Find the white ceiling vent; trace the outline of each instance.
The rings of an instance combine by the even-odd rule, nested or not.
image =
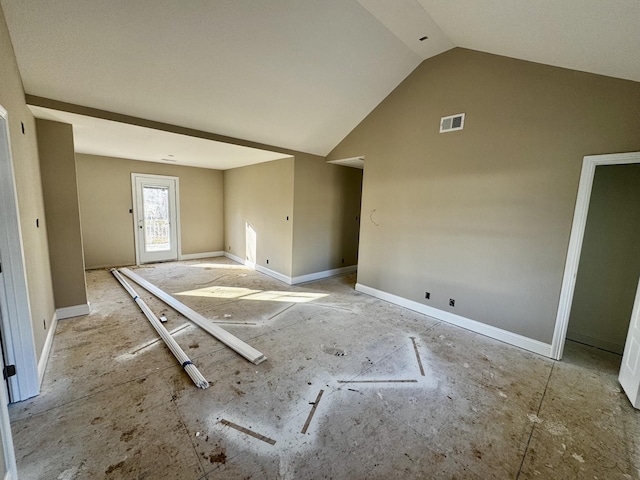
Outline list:
[[[457,114],[441,118],[440,125],[440,133],[451,132],[451,131],[462,130],[464,126],[465,113]]]

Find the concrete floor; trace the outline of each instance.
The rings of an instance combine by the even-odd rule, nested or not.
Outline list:
[[[417,478],[442,479],[637,479],[640,466],[640,418],[620,389],[616,379],[621,357],[569,342],[562,362],[556,362],[353,291],[355,276],[345,276],[291,287],[223,258],[157,265],[136,269],[139,274],[174,295],[193,308],[215,321],[250,322],[256,325],[227,324],[225,328],[265,354],[269,360],[255,367],[137,287],[138,292],[157,314],[166,313],[168,330],[185,327],[174,336],[211,384],[207,390],[197,389],[162,343],[152,343],[157,335],[120,284],[106,271],[87,272],[92,315],[60,321],[40,397],[10,406],[20,479],[368,479]],[[256,439],[221,422],[230,421],[264,437]],[[320,391],[324,391],[305,434],[301,433]],[[364,380],[410,380],[392,383],[355,383]],[[414,341],[426,375],[420,372]]]

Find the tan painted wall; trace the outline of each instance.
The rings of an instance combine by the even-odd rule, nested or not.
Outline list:
[[[287,276],[291,276],[292,267],[294,175],[294,158],[288,158],[224,171],[224,205],[225,243],[226,251],[242,259],[246,258],[246,223],[251,224],[256,233],[256,264]]]
[[[362,182],[362,171],[358,169],[328,164],[325,158],[306,154],[296,154],[295,161],[294,217],[293,248],[293,277],[349,266],[357,265],[360,206]]]
[[[457,48],[424,62],[332,151],[330,159],[365,156],[358,281],[365,285],[548,343],[552,338],[583,155],[640,150],[640,84]],[[463,112],[467,113],[463,131],[438,134],[440,117]],[[455,308],[447,306],[450,297],[456,300]],[[432,300],[425,300],[425,291],[430,291]]]
[[[131,173],[155,174],[179,177],[182,254],[192,254],[223,251],[223,177],[221,171],[90,155],[77,154],[76,159],[82,230],[86,268],[135,264],[135,252],[132,214],[128,212],[132,207]]]
[[[22,83],[3,12],[0,7],[0,103],[8,112],[12,155],[25,260],[25,267],[28,286],[36,352],[39,360],[45,341],[47,332],[43,325],[43,319],[49,325],[54,313],[54,303],[47,240],[45,215],[37,147],[35,120],[25,103]],[[25,133],[22,133],[21,123],[24,123]],[[39,227],[36,226],[36,219],[39,219]]]
[[[624,348],[640,273],[640,183],[640,163],[629,165],[597,166],[595,175],[569,324],[567,337],[621,354]]]
[[[60,308],[87,304],[87,299],[84,262],[77,188],[75,156],[72,125],[45,120],[37,119],[38,146],[47,224],[47,230],[55,304],[56,308]]]

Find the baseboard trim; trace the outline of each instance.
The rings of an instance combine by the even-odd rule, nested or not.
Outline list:
[[[547,357],[551,357],[552,345],[498,328],[455,314],[441,310],[386,292],[361,284],[357,283],[355,289],[358,291],[431,317],[466,329],[503,342]]]
[[[357,265],[345,267],[294,277],[290,277],[260,265],[254,264],[228,252],[224,252],[224,256],[242,265],[246,266],[280,281],[288,285],[294,285],[320,279],[327,278],[333,276],[348,274],[357,271]]]
[[[218,257],[225,256],[225,252],[221,251],[217,251],[213,252],[207,252],[191,254],[180,254],[180,260],[193,260],[207,258]]]
[[[273,278],[283,282],[287,284],[287,285],[291,285],[291,277],[284,275],[280,273],[259,265],[255,265],[255,270],[259,272],[263,273]]]
[[[624,344],[620,344],[612,342],[595,337],[579,333],[574,331],[568,330],[567,333],[566,338],[584,344],[593,346],[597,348],[621,355],[623,354],[624,350]]]
[[[47,336],[38,363],[38,375],[39,385],[41,386],[51,350],[57,326],[58,319],[57,311],[53,313],[51,321],[50,320]]]
[[[224,256],[240,264],[276,279],[285,283],[291,286],[291,278],[285,275],[262,266],[247,261],[237,256],[227,252],[224,252]]]
[[[246,261],[243,259],[235,255],[228,252],[224,252],[224,256],[229,259],[234,261],[242,265],[245,265]]]
[[[90,307],[89,303],[85,303],[87,304],[82,304],[73,306],[60,308],[56,310],[57,319],[60,320],[90,314]]]
[[[327,270],[295,277],[291,278],[291,284],[295,285],[296,284],[304,283],[340,275],[344,275],[354,273],[357,271],[357,265],[350,266]]]

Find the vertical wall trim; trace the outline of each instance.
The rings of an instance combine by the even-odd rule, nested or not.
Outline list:
[[[17,375],[10,378],[9,383],[11,401],[20,401],[37,395],[39,391],[38,369],[29,297],[17,198],[8,124],[8,112],[0,105],[0,254],[2,254],[2,282],[5,288],[1,288],[3,310],[2,315],[2,325],[4,337],[5,354],[9,363],[16,365]]]

